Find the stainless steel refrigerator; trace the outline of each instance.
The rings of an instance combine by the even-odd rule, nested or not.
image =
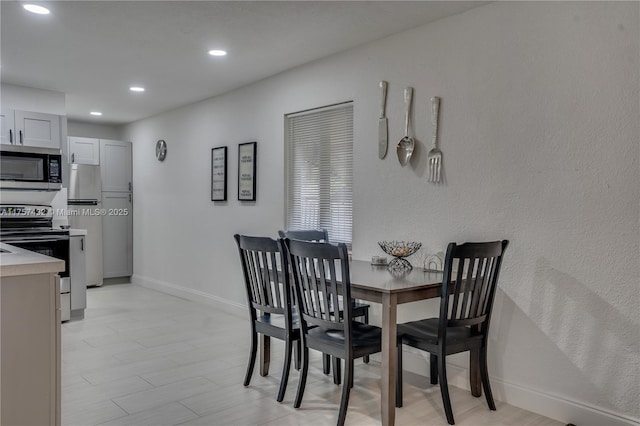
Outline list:
[[[102,199],[102,188],[100,166],[94,165],[71,164],[69,188],[68,193],[68,216],[70,228],[87,229],[87,234],[85,239],[86,267],[86,286],[99,286],[103,284],[103,270]]]

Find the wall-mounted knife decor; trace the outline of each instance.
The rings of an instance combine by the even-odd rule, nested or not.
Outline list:
[[[386,108],[387,90],[388,84],[385,80],[380,82],[381,95],[380,110],[380,114],[378,126],[378,151],[380,159],[384,159],[387,153],[388,141],[388,121],[386,117]]]

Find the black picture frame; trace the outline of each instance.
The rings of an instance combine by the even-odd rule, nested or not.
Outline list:
[[[211,201],[227,201],[227,146],[219,146],[211,149]]]
[[[256,201],[256,166],[257,142],[239,143],[238,150],[238,201]]]

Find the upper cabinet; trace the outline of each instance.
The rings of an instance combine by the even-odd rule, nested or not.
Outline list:
[[[40,147],[61,149],[60,119],[59,115],[31,112],[16,110],[2,111],[1,118],[2,134],[1,143],[21,146]]]
[[[0,112],[0,144],[15,144],[16,140],[15,133],[14,118],[14,114],[13,110],[9,110]]]
[[[131,142],[119,141],[100,139],[100,167],[103,192],[128,192],[132,191],[132,146]]]
[[[26,146],[61,149],[60,132],[60,116],[56,115],[15,110],[14,115],[15,128],[20,144]]]
[[[68,137],[69,145],[69,159],[70,163],[90,165],[100,165],[100,143],[99,139],[79,137]]]

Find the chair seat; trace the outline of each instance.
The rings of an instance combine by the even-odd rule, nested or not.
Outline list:
[[[274,314],[266,315],[267,314],[256,317],[256,322],[269,326],[285,329],[285,316],[280,314]],[[300,327],[297,312],[294,308],[292,315],[292,327],[297,330]]]
[[[425,350],[434,349],[438,347],[438,334],[439,318],[430,318],[397,325],[397,331],[398,339],[402,339],[402,343]],[[456,352],[460,349],[459,345],[464,343],[464,347],[475,346],[480,344],[482,340],[482,335],[473,333],[470,327],[451,327],[447,329],[447,348]]]
[[[378,327],[353,321],[352,332],[352,344],[355,356],[362,356],[366,354],[376,353],[381,351],[381,329]],[[319,348],[324,351],[329,347],[334,347],[340,351],[343,351],[344,345],[344,332],[341,330],[323,330],[319,328],[309,329],[308,338],[310,343],[315,342],[319,343],[325,349]]]

